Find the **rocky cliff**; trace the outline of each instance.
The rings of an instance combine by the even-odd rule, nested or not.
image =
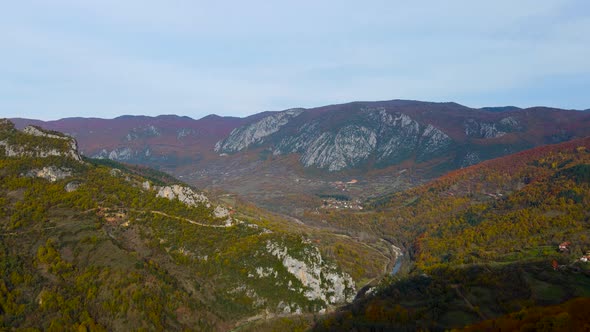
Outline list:
[[[2,119],[0,125],[0,145],[3,149],[3,154],[8,157],[25,157],[44,158],[53,156],[56,157],[64,157],[73,159],[77,161],[83,161],[78,151],[78,146],[75,139],[66,135],[56,132],[44,130],[36,126],[27,126],[21,131],[16,130],[13,123],[8,120]]]
[[[240,151],[252,145],[263,143],[265,138],[278,131],[292,119],[304,111],[300,109],[292,109],[272,114],[254,123],[234,129],[227,138],[216,143],[215,148],[215,152],[227,153],[231,153]]]
[[[428,160],[442,153],[452,144],[452,140],[445,132],[429,123],[420,123],[404,113],[387,111],[384,107],[375,108],[362,108],[352,114],[349,121],[342,121],[333,125],[329,123],[330,119],[319,118],[313,121],[297,124],[295,128],[287,128],[287,114],[274,114],[248,126],[234,130],[229,137],[217,143],[216,152],[233,153],[264,143],[265,138],[274,155],[297,153],[301,155],[300,160],[305,167],[315,167],[335,171],[356,167],[373,159],[380,163],[400,161],[414,154],[421,160]],[[280,131],[284,126],[285,132]]]
[[[253,123],[234,129],[230,135],[216,143],[215,151],[224,154],[235,154],[259,148],[269,151],[275,156],[298,154],[301,165],[332,171],[369,167],[381,168],[405,162],[422,163],[441,158],[446,164],[443,168],[451,169],[507,154],[536,145],[562,141],[590,133],[582,124],[590,122],[590,116],[583,113],[545,108],[524,109],[510,108],[503,112],[473,109],[453,103],[429,103],[413,101],[394,100],[385,102],[360,102],[302,110],[273,113]]]
[[[522,109],[515,107],[491,107],[479,109],[471,108],[454,103],[438,103],[403,100],[374,102],[357,102],[306,109],[297,108],[278,112],[263,112],[244,118],[223,117],[212,115],[198,120],[170,115],[154,117],[124,116],[112,120],[71,118],[43,123],[35,120],[15,119],[19,128],[34,124],[68,133],[80,142],[82,152],[87,156],[162,167],[177,175],[181,174],[181,168],[193,166],[204,170],[212,166],[215,179],[228,170],[215,164],[228,154],[241,155],[259,149],[265,150],[265,155],[283,156],[297,153],[303,167],[339,171],[346,169],[364,169],[383,168],[405,162],[412,164],[428,163],[442,170],[456,168],[544,144],[561,142],[590,134],[590,113],[541,107]]]

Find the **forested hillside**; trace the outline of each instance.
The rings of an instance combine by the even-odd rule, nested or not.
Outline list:
[[[430,102],[407,100],[390,100],[345,103],[305,109],[298,108],[277,112],[263,112],[244,118],[209,116],[196,120],[186,117],[167,115],[154,117],[138,116],[124,116],[113,119],[71,118],[45,122],[26,119],[14,119],[18,129],[33,124],[71,134],[79,141],[82,154],[92,157],[146,165],[164,171],[200,188],[235,193],[262,207],[305,221],[300,211],[314,209],[322,204],[322,195],[341,194],[354,201],[404,190],[431,180],[452,170],[538,146],[562,142],[590,135],[590,113],[545,107],[521,109],[513,107],[476,109],[451,102]],[[337,183],[354,180],[358,180],[346,193],[335,187]]]
[[[587,309],[573,308],[590,296],[590,198],[590,138],[537,148],[456,171],[425,185],[369,201],[362,210],[317,209],[305,211],[304,218],[320,227],[312,227],[262,210],[234,196],[218,193],[211,197],[164,174],[147,168],[79,157],[73,138],[33,126],[18,132],[9,121],[0,122],[0,323],[3,328],[23,327],[44,330],[225,330],[238,329],[263,330],[304,328],[313,324],[315,330],[431,329],[507,327],[562,328],[586,325]]]
[[[37,128],[17,132],[10,122],[3,121],[0,136],[3,145],[0,151],[0,329],[25,328],[53,331],[76,330],[225,330],[252,320],[322,312],[353,299],[358,282],[381,273],[382,259],[378,253],[351,240],[322,233],[308,232],[273,215],[244,205],[231,207],[215,203],[202,193],[155,171],[109,162],[80,159],[71,138]],[[347,250],[344,255],[327,257],[325,247],[321,242],[338,243]]]
[[[395,328],[412,330],[418,328],[440,330],[459,327],[523,310],[522,315],[528,319],[527,323],[558,327],[565,314],[550,316],[541,323],[531,318],[546,310],[536,306],[552,304],[558,305],[569,299],[590,296],[590,267],[585,258],[590,248],[590,138],[543,147],[487,162],[449,174],[426,185],[372,202],[377,212],[350,214],[342,219],[350,227],[370,227],[403,248],[407,254],[404,262],[406,274],[383,283],[377,291],[318,324],[316,330]],[[587,324],[589,309],[580,309],[586,316],[574,313]],[[555,311],[559,313],[569,312],[568,305]],[[501,318],[502,324],[508,324],[509,318]],[[493,326],[491,321],[484,326]]]

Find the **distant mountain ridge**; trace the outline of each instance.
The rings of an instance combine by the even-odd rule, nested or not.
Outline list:
[[[510,107],[473,109],[454,103],[433,103],[394,100],[387,102],[357,102],[305,110],[289,110],[272,114],[258,121],[234,129],[229,136],[216,144],[216,152],[231,154],[258,148],[268,149],[275,155],[300,154],[300,161],[306,167],[313,167],[335,171],[359,167],[367,164],[380,168],[407,161],[418,163],[426,162],[443,156],[447,158],[448,168],[464,167],[479,161],[496,157],[539,145],[564,141],[574,138],[589,135],[590,118],[585,113],[540,107],[525,109]]]
[[[10,257],[10,264],[0,264],[0,290],[9,295],[8,321],[20,326],[34,319],[40,327],[84,327],[98,324],[114,330],[149,328],[148,321],[163,330],[193,327],[204,330],[228,330],[276,315],[280,318],[312,312],[316,330],[367,330],[385,328],[445,330],[523,310],[533,305],[555,304],[590,293],[590,266],[578,260],[590,247],[588,205],[590,201],[590,113],[540,107],[499,111],[469,108],[458,104],[395,100],[379,102],[357,102],[313,108],[261,113],[247,118],[224,118],[214,115],[198,120],[171,115],[155,117],[125,116],[110,120],[73,118],[38,124],[52,129],[61,125],[70,136],[31,126],[18,133],[8,122],[0,122],[0,156],[2,175],[0,220],[7,244],[0,244],[0,254]],[[109,159],[158,166],[204,189],[228,189],[239,195],[217,193],[210,198],[178,183],[159,183],[128,166]],[[287,220],[241,202],[242,192],[267,201],[277,215],[290,203],[294,211]],[[103,159],[78,161],[69,154],[75,136],[86,155]],[[356,298],[352,303],[319,322],[315,315]],[[556,250],[566,240],[575,244],[567,255]],[[415,184],[454,170],[421,187]],[[19,129],[31,123],[20,118]],[[382,276],[390,276],[379,287],[377,283]],[[375,196],[365,201],[367,192]]]
[[[267,208],[290,205],[289,211],[301,204],[311,207],[321,204],[320,195],[336,194],[333,182],[356,178],[359,182],[349,198],[353,200],[396,191],[436,177],[446,172],[541,145],[558,143],[590,135],[590,113],[542,107],[522,109],[508,107],[477,109],[450,102],[441,103],[406,100],[355,102],[306,109],[298,108],[277,112],[263,112],[244,118],[208,116],[198,120],[170,115],[154,117],[126,116],[108,120],[75,118],[46,122],[22,119],[13,119],[19,129],[31,123],[70,134],[79,142],[81,153],[87,156],[145,165],[162,170],[201,188],[222,190],[237,193]]]
[[[521,110],[523,109],[515,106],[502,106],[498,107],[484,107],[480,109],[483,110],[493,112],[499,112],[516,111]]]
[[[475,109],[451,102],[437,103],[406,100],[392,100],[375,102],[357,102],[306,109],[294,109],[278,112],[265,112],[242,118],[210,115],[197,120],[185,116],[163,115],[155,117],[139,116],[123,116],[113,119],[83,118],[69,118],[48,122],[26,119],[12,119],[18,128],[31,124],[68,133],[79,141],[82,153],[88,156],[152,165],[181,163],[188,164],[219,157],[213,152],[231,154],[259,148],[270,149],[274,155],[299,154],[303,166],[338,171],[369,163],[377,167],[385,167],[408,159],[420,163],[444,155],[454,155],[451,168],[464,166],[483,160],[543,144],[559,142],[590,134],[590,121],[587,113],[540,107],[524,109],[512,106]]]

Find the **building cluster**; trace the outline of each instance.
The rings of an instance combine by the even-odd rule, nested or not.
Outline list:
[[[590,251],[587,251],[585,255],[580,258],[579,260],[583,262],[589,262],[590,260]]]
[[[347,182],[339,181],[332,182],[330,183],[333,187],[342,191],[347,191],[349,186],[352,185],[359,183],[357,179],[353,179]]]
[[[345,209],[362,210],[363,208],[359,200],[351,201],[344,200],[330,199],[325,199],[322,204],[322,208],[327,209]]]
[[[558,247],[559,252],[569,252],[570,250],[571,242],[567,241],[560,243]],[[590,262],[590,251],[587,251],[585,255],[581,256],[579,259],[579,261],[584,262]]]

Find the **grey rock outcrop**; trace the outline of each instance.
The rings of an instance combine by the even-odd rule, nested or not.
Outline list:
[[[496,122],[479,122],[473,119],[467,119],[464,124],[465,135],[469,137],[476,138],[483,138],[485,139],[501,137],[508,133],[516,131],[521,130],[520,124],[516,118],[510,116],[501,119]]]
[[[173,186],[155,187],[154,188],[157,192],[156,196],[166,198],[171,200],[176,199],[185,204],[191,206],[196,206],[200,204],[205,204],[208,208],[210,205],[209,199],[205,195],[198,193],[194,191],[190,188],[185,186],[177,185],[171,185]]]
[[[48,166],[41,169],[33,169],[27,172],[26,175],[28,177],[34,177],[43,178],[51,182],[55,182],[66,178],[72,175],[71,169],[65,168],[59,168],[55,166]]]
[[[145,190],[149,190],[151,189],[151,185],[149,181],[144,181],[142,184],[142,188]]]
[[[225,218],[230,216],[230,211],[226,208],[222,206],[218,205],[220,206],[216,206],[213,212],[214,217],[217,218]]]
[[[453,140],[445,133],[431,124],[422,124],[403,113],[389,111],[384,108],[362,108],[354,117],[337,125],[327,126],[325,121],[316,120],[302,123],[294,130],[293,126],[284,132],[280,130],[281,126],[273,126],[273,130],[262,130],[257,123],[235,130],[234,133],[255,132],[264,132],[274,156],[296,153],[300,154],[300,162],[306,167],[315,167],[325,169],[329,171],[338,171],[348,168],[358,167],[372,158],[379,164],[386,164],[403,160],[415,156],[420,162],[439,155],[447,149]],[[234,152],[244,149],[250,145],[263,143],[263,139],[255,140],[250,138],[256,135],[237,135],[233,133],[227,139],[218,143],[217,150],[221,151]],[[226,149],[230,141],[233,149]]]
[[[92,156],[93,158],[98,159],[107,159],[121,161],[128,161],[134,158],[137,153],[132,150],[131,148],[127,147],[119,147],[109,151],[107,149],[103,149],[98,153]]]
[[[282,264],[303,286],[302,292],[305,297],[310,300],[320,300],[327,304],[334,304],[350,302],[354,299],[355,293],[355,283],[348,274],[338,271],[335,265],[330,264],[323,260],[322,256],[317,248],[309,245],[306,247],[302,258],[297,258],[290,254],[289,248],[268,240],[266,247],[268,252],[280,260]],[[256,270],[259,277],[272,276],[273,272],[269,270]]]
[[[300,109],[292,109],[272,114],[256,122],[242,127],[234,129],[227,138],[216,143],[215,147],[215,151],[221,153],[232,153],[240,151],[252,145],[262,143],[266,137],[277,132],[280,128],[288,123],[292,119],[301,114],[304,111]]]
[[[149,146],[138,149],[131,148],[126,146],[120,146],[112,149],[103,149],[93,155],[92,154],[92,158],[99,159],[108,159],[117,161],[130,162],[136,162],[141,161],[152,160],[152,151]]]
[[[0,147],[3,147],[5,156],[10,157],[23,157],[44,158],[53,156],[66,157],[82,162],[82,158],[78,151],[78,146],[76,140],[73,138],[68,136],[55,134],[45,131],[40,128],[33,126],[27,126],[22,130],[22,134],[40,137],[45,137],[49,139],[64,141],[67,145],[63,148],[56,144],[43,144],[39,145],[31,144],[15,144],[10,142],[10,140],[0,140]]]
[[[180,140],[191,135],[193,135],[195,134],[195,130],[188,128],[181,128],[177,130],[177,140]]]
[[[125,140],[128,141],[134,141],[139,139],[143,139],[153,137],[161,136],[161,134],[160,130],[156,127],[150,124],[144,127],[134,128],[125,136]]]
[[[376,133],[367,127],[355,125],[350,125],[339,130],[336,134],[330,133],[323,133],[309,145],[301,157],[301,161],[306,167],[313,166],[321,168],[326,168],[331,171],[336,171],[347,167],[354,166],[367,159],[374,149],[377,142]]]
[[[189,187],[178,185],[165,186],[161,187],[157,186],[151,186],[147,181],[141,184],[144,189],[148,190],[152,189],[156,192],[156,196],[172,200],[177,199],[184,204],[194,207],[200,205],[204,205],[208,208],[212,208],[212,204],[207,196],[201,193],[195,191]],[[230,212],[227,208],[220,205],[217,205],[211,212],[211,216],[215,218],[224,219],[224,226],[229,227],[238,224],[242,224],[242,221],[232,218]]]
[[[435,156],[446,149],[452,143],[452,139],[445,133],[439,129],[429,124],[424,130],[421,136],[418,152],[418,160],[421,161],[428,160],[430,156]]]
[[[65,192],[71,192],[75,191],[80,187],[81,183],[77,181],[73,181],[68,183],[67,183],[65,187],[63,188],[67,191]]]

